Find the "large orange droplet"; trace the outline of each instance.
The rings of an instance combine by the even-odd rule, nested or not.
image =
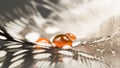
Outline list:
[[[68,37],[64,34],[59,34],[61,35],[57,35],[53,40],[53,43],[57,46],[55,47],[61,48],[66,45],[71,46],[72,46],[72,40],[68,39],[70,38]]]
[[[69,39],[73,40],[72,41],[76,40],[76,36],[74,34],[70,33],[66,33],[66,36],[70,38]]]

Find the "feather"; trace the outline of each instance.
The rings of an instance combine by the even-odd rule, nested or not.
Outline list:
[[[105,0],[107,1],[101,0],[73,0],[75,1],[69,0],[60,0],[56,1],[52,0],[28,0],[30,1],[25,1],[25,3],[20,3],[23,5],[19,5],[19,4],[15,7],[6,8],[7,10],[3,9],[0,13],[0,44],[0,56],[0,67],[3,68],[49,68],[47,67],[54,68],[73,68],[73,67],[77,68],[81,67],[82,68],[119,68],[119,57],[120,49],[119,51],[120,45],[119,46],[120,39],[119,41],[120,35],[120,24],[119,20],[120,8],[118,7],[120,2],[119,0]],[[67,32],[73,33],[77,36],[77,40],[74,41],[73,46],[71,49],[62,49],[50,47],[51,48],[43,48],[38,50],[31,47],[35,46],[34,42],[37,37],[45,37],[50,39],[51,41],[54,37],[54,36],[60,33],[69,33]]]

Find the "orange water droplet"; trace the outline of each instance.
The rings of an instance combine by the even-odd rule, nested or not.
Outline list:
[[[76,40],[76,36],[74,34],[70,33],[66,33],[66,36],[70,38],[69,39],[73,40],[72,41]]]
[[[44,38],[38,38],[40,39],[36,40],[36,42],[38,45],[35,45],[34,48],[37,49],[41,49],[43,47],[39,45],[41,44],[43,45],[44,44],[48,44],[52,43],[48,40],[50,39]]]
[[[40,38],[35,42],[40,43],[45,43],[50,44],[50,43],[49,39],[45,38]]]
[[[57,46],[55,47],[61,48],[66,45],[72,46],[72,40],[71,40],[64,34],[59,34],[61,35],[57,35],[53,40],[53,43]]]

